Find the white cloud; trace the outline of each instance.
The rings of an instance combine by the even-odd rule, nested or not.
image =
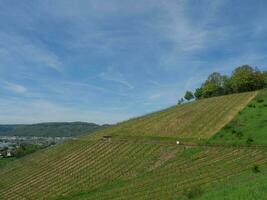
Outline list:
[[[45,67],[49,67],[58,71],[60,71],[62,66],[57,56],[53,53],[37,46],[32,44],[27,44],[19,47],[22,52],[22,56],[23,56],[31,62],[37,63],[39,65]]]
[[[101,78],[106,80],[115,82],[120,84],[128,88],[129,89],[134,89],[134,86],[126,79],[122,73],[116,70],[112,67],[108,67],[106,71],[101,73],[99,76]]]
[[[5,89],[17,94],[23,94],[27,92],[27,90],[24,86],[17,84],[9,82],[4,82],[4,86],[3,86]]]

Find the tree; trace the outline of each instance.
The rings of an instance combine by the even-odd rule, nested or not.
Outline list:
[[[206,83],[210,83],[214,84],[219,87],[222,87],[224,82],[224,75],[223,77],[220,73],[216,72],[213,72],[213,73],[209,75],[206,81]]]
[[[267,88],[267,71],[262,72],[256,68],[252,68],[251,66],[247,65],[242,65],[244,66],[237,67],[232,73],[231,77],[215,72],[209,75],[206,81],[200,87],[195,90],[194,95],[196,99],[206,98],[239,92],[252,91],[261,89],[265,87]],[[192,99],[191,95],[185,93],[185,99]]]
[[[234,92],[240,92],[251,91],[263,88],[264,84],[264,77],[262,73],[258,70],[256,69],[254,70],[251,66],[247,65],[243,65],[235,69],[233,73],[231,78],[231,82]]]
[[[190,91],[186,91],[184,98],[188,101],[192,100],[193,98],[194,100],[194,96],[192,92]]]
[[[224,77],[219,73],[215,72],[211,74],[210,74],[205,82],[202,86],[202,89],[203,97],[207,98],[210,97],[222,95],[224,92],[223,88],[224,82]]]
[[[264,88],[265,84],[265,78],[263,73],[256,67],[254,71],[255,81],[255,89],[260,89]]]
[[[202,98],[203,96],[203,91],[202,86],[201,88],[197,88],[194,93],[195,98],[198,99]]]
[[[230,94],[234,92],[233,91],[231,81],[229,77],[225,75],[221,78],[223,78],[223,88],[224,92],[222,93],[226,94]]]
[[[267,71],[265,71],[264,73],[263,71],[264,83],[264,87],[267,87]]]

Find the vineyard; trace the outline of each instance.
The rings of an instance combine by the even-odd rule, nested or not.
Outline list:
[[[0,194],[4,199],[120,199],[158,199],[165,197],[169,199],[181,196],[186,195],[186,191],[190,191],[193,187],[200,187],[202,191],[216,183],[226,180],[237,175],[251,170],[254,165],[263,166],[267,161],[267,152],[265,149],[227,148],[217,148],[213,147],[207,148],[192,148],[186,149],[182,146],[158,144],[143,144],[122,142],[80,141],[73,141],[58,148],[51,149],[44,154],[40,152],[23,160],[13,162],[13,163],[0,172],[1,179]]]
[[[102,135],[111,135],[115,137],[156,137],[181,138],[208,138],[221,129],[226,124],[256,96],[257,92],[251,92],[249,93],[243,93],[205,99],[190,103],[173,107],[168,109],[145,116],[127,121],[100,132],[95,136],[98,137]]]
[[[48,148],[9,163],[0,169],[0,199],[17,200],[24,200],[49,199],[53,200],[112,199],[138,200],[147,199],[182,199],[203,198],[211,191],[217,191],[206,197],[212,199],[225,191],[231,193],[231,184],[246,187],[244,183],[256,185],[257,181],[267,173],[267,147],[250,145],[246,146],[213,146],[196,144],[192,145],[178,145],[173,141],[174,137],[197,138],[210,138],[216,131],[229,122],[257,95],[253,93],[245,93],[207,99],[175,107],[125,122],[101,131],[92,136],[87,136],[68,141],[62,144]],[[170,137],[170,141],[158,140],[153,140],[153,137]],[[102,135],[112,135],[112,140],[102,140]]]

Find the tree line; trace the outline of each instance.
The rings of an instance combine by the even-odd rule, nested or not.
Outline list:
[[[257,67],[254,68],[248,65],[244,65],[239,67],[238,67],[232,72],[231,76],[223,75],[217,72],[214,72],[208,76],[207,80],[200,86],[202,87],[197,88],[194,93],[190,91],[186,91],[184,97],[178,101],[178,105],[184,102],[184,99],[188,101],[194,99],[199,99],[212,97],[230,94],[244,92],[253,91],[261,89],[267,87],[267,71],[264,72],[259,70]]]

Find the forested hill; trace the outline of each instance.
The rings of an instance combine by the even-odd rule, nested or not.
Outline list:
[[[109,125],[104,125],[102,126],[94,123],[78,122],[65,122],[61,123],[60,122],[56,123],[43,123],[27,125],[23,124],[17,125],[0,125],[0,136],[24,136],[53,137],[64,137],[77,136],[94,132],[94,131],[99,130],[108,126]]]

